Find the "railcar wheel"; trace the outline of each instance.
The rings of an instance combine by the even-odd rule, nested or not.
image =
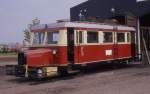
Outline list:
[[[80,67],[80,71],[84,73],[88,72],[88,68],[89,70],[88,65],[81,65]]]
[[[67,76],[69,74],[68,71],[68,67],[58,67],[58,74],[61,76]]]

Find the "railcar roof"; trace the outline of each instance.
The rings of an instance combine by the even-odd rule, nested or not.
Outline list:
[[[133,27],[131,27],[123,25],[109,24],[104,23],[100,23],[86,22],[61,22],[59,23],[44,24],[40,24],[32,27],[32,30],[37,30],[44,29],[49,28],[47,29],[62,28],[70,27],[77,28],[88,28],[93,29],[91,28],[96,29],[107,29],[114,30],[112,29],[117,28],[117,30],[124,30],[133,31],[137,30]]]

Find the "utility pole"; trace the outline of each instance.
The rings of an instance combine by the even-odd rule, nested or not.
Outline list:
[[[141,60],[141,39],[140,26],[140,20],[138,16],[137,19],[137,35],[138,47],[138,59]]]

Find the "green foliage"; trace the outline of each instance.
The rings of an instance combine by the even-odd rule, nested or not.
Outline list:
[[[24,33],[24,41],[28,43],[30,43],[31,37],[30,33],[31,31],[32,26],[34,26],[40,24],[40,20],[37,18],[36,18],[32,20],[32,24],[28,24],[27,28],[23,31]]]
[[[29,43],[30,43],[31,35],[30,34],[30,30],[26,29],[24,31],[24,40]]]

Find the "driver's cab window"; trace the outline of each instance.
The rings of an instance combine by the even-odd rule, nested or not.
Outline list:
[[[33,38],[33,45],[37,45],[46,44],[58,44],[59,38],[59,32],[57,31],[51,31],[47,32],[34,32],[33,35],[34,33]]]

